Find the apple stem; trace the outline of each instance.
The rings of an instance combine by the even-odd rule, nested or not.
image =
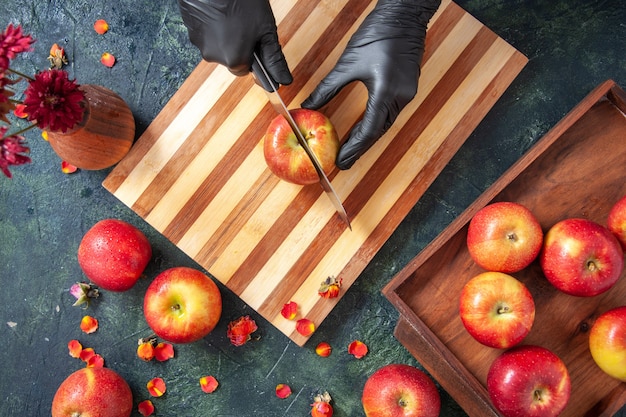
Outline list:
[[[517,241],[518,239],[518,238],[516,234],[517,233],[511,232],[507,234],[507,236],[508,240],[513,241]]]
[[[505,305],[503,306],[498,306],[497,310],[497,314],[505,314],[509,312],[510,310],[511,309],[507,306]]]
[[[533,394],[535,401],[540,402],[542,401],[542,391],[540,389],[536,389]]]

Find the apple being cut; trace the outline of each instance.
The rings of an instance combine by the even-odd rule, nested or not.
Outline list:
[[[494,360],[488,372],[487,379],[487,388],[490,399],[497,410],[505,417],[556,417],[563,411],[569,401],[571,390],[571,380],[565,364],[558,356],[551,351],[543,347],[530,345],[521,345],[504,352]]]
[[[490,347],[502,349],[509,348],[521,342],[531,330],[535,316],[535,306],[533,298],[530,292],[522,282],[507,274],[492,271],[479,274],[466,283],[460,295],[459,311],[462,322],[467,331],[479,342]]]
[[[540,255],[540,263],[545,276],[551,284],[564,293],[576,296],[583,296],[588,297],[600,294],[610,289],[617,281],[622,273],[624,260],[621,247],[616,237],[606,228],[597,223],[587,219],[569,218],[556,223],[546,234],[543,249]]]
[[[613,205],[608,215],[607,222],[607,226],[610,231],[618,238],[622,247],[623,251],[626,251],[626,195],[625,195]]]
[[[128,290],[134,285],[144,271],[152,256],[151,246],[145,235],[136,227],[126,222],[116,219],[104,219],[92,226],[83,237],[78,247],[78,263],[85,274],[91,281],[102,289],[119,292]]]
[[[87,416],[110,417],[127,417],[131,415],[133,408],[133,399],[131,389],[125,380],[116,372],[108,368],[99,368],[92,367],[80,369],[69,375],[61,384],[54,395],[51,407],[51,417],[68,417]]]
[[[538,221],[532,212],[524,206],[518,203],[505,201],[490,204],[479,210],[471,219],[468,228],[467,245],[470,256],[483,269],[508,273],[518,272],[530,264],[537,256],[541,249],[543,241],[543,231]]]
[[[172,343],[191,343],[204,337],[214,329],[220,319],[222,310],[222,301],[219,289],[212,279],[200,271],[189,267],[174,267],[160,273],[147,288],[144,298],[144,315],[148,324],[157,336]]]
[[[380,368],[369,377],[365,383],[362,395],[362,403],[366,417],[435,417],[439,415],[441,405],[439,393],[433,381],[423,372],[417,368],[404,364],[390,364]]]
[[[319,182],[319,176],[305,150],[299,143],[287,120],[280,114],[270,124],[264,137],[264,157],[270,170],[281,179],[294,184],[305,185]],[[335,168],[335,161],[339,148],[339,141],[337,133],[331,121],[321,112],[309,109],[295,109],[289,111],[298,126],[311,150],[316,156],[324,172],[328,175]]]
[[[593,324],[589,336],[589,346],[592,357],[598,366],[606,373],[611,376],[626,383],[626,306],[621,306],[609,310],[600,315]]]

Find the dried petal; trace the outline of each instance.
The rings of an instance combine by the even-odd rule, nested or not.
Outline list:
[[[97,354],[95,354],[89,358],[86,362],[86,367],[89,368],[100,368],[104,367],[104,359],[101,355]]]
[[[328,392],[324,392],[323,394],[315,396],[313,405],[311,404],[312,409],[311,412],[312,417],[332,417],[334,410],[330,403],[332,400]]]
[[[199,379],[199,380],[202,391],[206,393],[212,393],[218,388],[219,384],[219,383],[214,376],[204,376]]]
[[[65,161],[62,161],[61,165],[61,169],[63,173],[67,174],[71,174],[77,172],[78,169],[79,168]]]
[[[148,362],[149,361],[153,359],[155,355],[155,350],[154,345],[151,341],[147,341],[138,344],[137,352],[137,356],[143,360]]]
[[[98,329],[98,320],[90,316],[87,315],[82,318],[80,325],[80,329],[84,332],[88,334],[90,334],[94,332]]]
[[[229,323],[227,330],[227,336],[230,340],[232,344],[236,346],[240,346],[244,344],[251,339],[251,333],[257,330],[257,326],[254,320],[247,316],[243,316]]]
[[[13,112],[16,117],[24,119],[28,117],[28,115],[25,111],[25,105],[23,104],[17,104]]]
[[[82,349],[79,355],[79,359],[80,359],[85,362],[88,362],[92,357],[96,355],[95,350],[92,348],[85,348],[83,349]]]
[[[293,320],[296,318],[298,307],[297,303],[293,301],[289,301],[291,302],[284,304],[284,305],[281,311],[281,315],[285,318],[289,320]]]
[[[166,385],[163,379],[158,377],[151,379],[147,384],[147,388],[150,394],[151,395],[155,397],[159,397],[163,395],[166,391]]]
[[[78,340],[69,340],[68,345],[69,355],[74,358],[80,358],[81,352],[82,352],[83,348],[81,344]]]
[[[48,132],[44,130],[42,130],[41,134],[42,138],[46,141],[49,141]]]
[[[109,26],[107,22],[103,19],[99,19],[95,21],[94,25],[94,29],[96,33],[101,34],[101,35],[105,33],[109,30]]]
[[[348,353],[352,354],[355,358],[360,359],[365,356],[368,352],[368,348],[367,345],[362,342],[358,340],[354,340],[348,347]]]
[[[146,417],[150,416],[154,413],[155,409],[155,408],[151,400],[144,400],[138,404],[138,411],[142,416]]]
[[[116,61],[115,56],[108,52],[104,52],[101,56],[101,60],[100,60],[102,64],[110,68],[114,66]]]
[[[47,59],[49,60],[52,68],[60,69],[68,63],[65,53],[64,49],[60,47],[56,43],[52,45],[50,50],[50,54]]]
[[[318,293],[321,297],[326,298],[336,298],[339,294],[342,283],[342,279],[338,279],[333,276],[329,276],[326,280],[322,282],[319,289],[318,288]]]
[[[299,319],[296,323],[296,330],[302,335],[306,337],[310,336],[315,330],[315,324],[310,320],[306,318],[301,318],[303,319]]]
[[[315,351],[318,355],[322,357],[326,357],[330,356],[332,349],[329,343],[325,342],[321,342],[316,346]]]
[[[174,349],[172,344],[164,342],[159,342],[154,349],[154,356],[156,360],[161,362],[166,361],[174,357]]]
[[[89,306],[91,299],[99,297],[99,290],[93,284],[82,282],[77,282],[71,286],[70,290],[70,294],[76,298],[76,302],[72,306],[78,306],[85,303],[85,309]]]
[[[281,383],[280,383],[275,387],[276,395],[279,398],[284,399],[290,396],[292,392],[292,391],[289,385]]]

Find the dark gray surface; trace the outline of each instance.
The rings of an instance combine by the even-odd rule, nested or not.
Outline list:
[[[136,340],[150,333],[142,314],[143,293],[150,280],[143,280],[130,291],[122,294],[105,293],[87,312],[99,318],[101,326],[96,334],[84,336],[77,327],[84,311],[71,305],[73,300],[68,291],[72,283],[83,278],[75,256],[82,235],[98,220],[111,217],[127,220],[142,229],[153,243],[154,257],[147,270],[148,277],[170,266],[196,264],[99,185],[110,170],[65,175],[60,172],[60,161],[35,130],[27,133],[33,164],[12,169],[14,179],[0,179],[0,338],[3,348],[0,357],[0,416],[47,416],[52,398],[60,381],[83,364],[67,355],[67,342],[75,337],[104,356],[107,366],[120,372],[131,385],[136,403],[149,397],[145,384],[154,376],[163,376],[169,387],[164,397],[153,399],[157,416],[306,416],[314,394],[325,389],[332,393],[336,416],[361,416],[360,393],[366,378],[377,368],[392,361],[419,365],[392,335],[398,314],[379,290],[499,176],[596,86],[609,77],[626,87],[626,4],[621,0],[597,1],[573,0],[506,1],[502,0],[463,0],[457,2],[529,58],[529,63],[404,221],[304,348],[299,348],[222,286],[224,313],[217,330],[198,343],[176,347],[176,358],[164,363],[143,363],[135,356]],[[0,4],[0,28],[10,22],[19,23],[36,38],[35,51],[17,61],[19,69],[29,73],[47,67],[47,50],[55,42],[66,49],[70,62],[67,71],[81,83],[98,83],[119,93],[133,109],[140,135],[197,64],[200,56],[190,45],[174,0],[93,2],[84,0],[70,1],[3,0]],[[238,348],[231,346],[225,334],[228,321],[249,313],[258,322],[260,340]],[[369,344],[370,354],[358,361],[345,352],[348,344],[356,338]],[[202,394],[198,384],[199,377],[211,373],[222,384],[214,394]],[[461,416],[465,414],[443,390],[441,416]],[[323,339],[335,348],[330,358],[318,358],[313,347]],[[97,18],[107,19],[112,29],[105,36],[96,35],[91,26]],[[288,383],[295,392],[287,399],[278,399],[273,392],[277,383]],[[107,49],[119,59],[111,70],[99,64],[99,55]]]

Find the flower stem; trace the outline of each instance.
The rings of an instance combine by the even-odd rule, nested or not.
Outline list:
[[[31,77],[25,74],[13,69],[9,68],[7,68],[7,71],[12,73],[22,78],[26,79],[30,81],[34,81],[34,78]]]
[[[10,135],[7,135],[7,137],[10,136],[18,136],[22,135],[33,128],[37,127],[37,125],[38,124],[34,123]]]

